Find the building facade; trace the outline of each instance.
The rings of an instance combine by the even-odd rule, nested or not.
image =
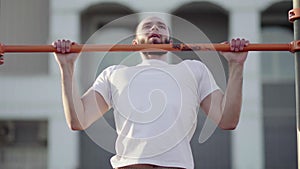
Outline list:
[[[252,43],[288,43],[293,40],[292,25],[288,22],[287,13],[292,7],[292,2],[287,0],[205,0],[154,0],[150,1],[132,0],[71,0],[24,0],[1,1],[0,16],[0,42],[6,44],[46,44],[58,39],[64,38],[83,43],[131,43],[131,39],[134,34],[136,24],[143,18],[154,12],[162,17],[170,26],[173,35],[190,42],[199,42],[198,37],[188,31],[184,25],[172,16],[176,16],[198,28],[205,34],[205,39],[217,43],[236,37],[248,38]],[[97,143],[97,130],[92,130],[104,123],[100,120],[86,132],[75,132],[68,129],[63,113],[60,84],[60,76],[59,69],[52,54],[6,54],[6,64],[0,67],[0,85],[1,89],[0,106],[0,168],[8,169],[21,168],[76,169],[110,168],[109,159],[113,154]],[[217,129],[209,139],[200,144],[198,139],[206,118],[203,113],[199,113],[198,120],[198,127],[192,141],[193,153],[195,161],[195,168],[262,169],[286,168],[293,169],[297,168],[294,77],[294,63],[292,54],[285,52],[250,52],[244,71],[243,106],[239,124],[235,131],[224,131]],[[83,93],[93,82],[97,74],[107,66],[124,62],[119,54],[113,53],[82,55],[77,64],[76,74],[80,89]],[[112,113],[107,113],[103,119],[113,128],[114,123]],[[182,59],[199,59],[194,54],[177,54]],[[225,62],[221,59],[226,73],[227,67]],[[222,78],[217,78],[217,82],[222,84]],[[120,17],[127,17],[124,22]],[[212,64],[211,69],[216,69]]]

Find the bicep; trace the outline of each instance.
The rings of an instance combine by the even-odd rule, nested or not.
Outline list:
[[[211,111],[215,112],[216,110],[221,108],[222,100],[224,95],[222,91],[218,89],[219,90],[216,90],[208,95],[201,101],[200,106],[203,111],[208,115],[210,111]]]
[[[101,117],[108,111],[109,107],[104,98],[101,94],[95,91],[94,89],[90,88],[82,97],[81,99],[83,104],[85,116],[86,121],[88,126],[94,122]]]

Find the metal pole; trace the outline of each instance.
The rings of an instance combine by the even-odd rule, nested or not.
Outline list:
[[[200,50],[205,51],[230,51],[230,47],[229,44],[205,44],[200,44],[143,44],[139,45],[119,44],[112,45],[104,44],[95,45],[87,44],[86,45],[80,44],[75,44],[71,46],[70,52],[103,52],[108,51],[112,52],[137,51],[162,51],[160,50],[169,51],[192,51],[190,50],[196,51]],[[56,52],[56,49],[51,45],[8,45],[0,44],[0,53],[25,52]],[[299,49],[295,48],[295,44],[300,43],[300,41],[295,41],[285,44],[250,44],[246,47],[244,47],[243,51],[287,51],[294,52]]]
[[[295,82],[296,100],[296,121],[297,143],[297,149],[298,169],[300,169],[300,165],[299,167],[300,161],[300,129],[299,131],[300,121],[299,117],[300,109],[300,102],[299,98],[300,94],[299,85],[300,74],[299,70],[300,62],[300,52],[296,50],[295,55]],[[293,23],[294,27],[294,39],[296,40],[300,39],[300,20],[296,19]],[[300,0],[293,0],[293,8],[299,8],[300,6]]]

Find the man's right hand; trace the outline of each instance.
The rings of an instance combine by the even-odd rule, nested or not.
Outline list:
[[[56,48],[57,52],[55,52],[55,56],[56,60],[60,66],[67,65],[74,65],[75,62],[79,54],[80,53],[70,53],[71,46],[77,43],[73,42],[72,42],[69,40],[61,39],[63,40],[57,40],[52,43],[53,47]]]
[[[0,53],[0,65],[4,64],[4,55]]]

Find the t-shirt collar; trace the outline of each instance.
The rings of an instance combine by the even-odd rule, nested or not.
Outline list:
[[[139,65],[167,65],[168,63],[166,61],[155,59],[143,59],[142,63]]]

